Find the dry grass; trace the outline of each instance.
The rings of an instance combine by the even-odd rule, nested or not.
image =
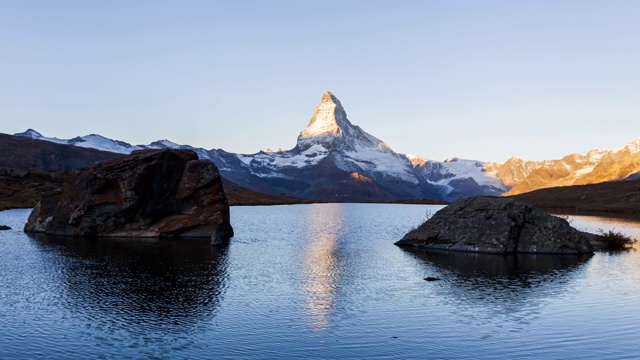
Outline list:
[[[630,248],[638,241],[618,231],[613,230],[605,231],[601,229],[598,229],[597,239],[604,245],[604,249],[612,251],[623,250]]]
[[[568,213],[583,212],[587,211],[596,212],[627,213],[640,213],[640,178],[635,180],[619,181],[588,185],[582,185],[559,187],[538,190],[518,195],[511,197],[517,200],[525,202],[538,207],[544,208],[552,212]]]

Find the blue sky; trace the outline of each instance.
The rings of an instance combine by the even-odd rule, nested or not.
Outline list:
[[[619,147],[640,136],[640,1],[321,1],[1,1],[0,9],[0,132],[13,133],[33,128],[48,136],[65,138],[95,133],[137,144],[166,138],[175,142],[248,154],[269,148],[293,148],[298,133],[305,128],[323,92],[330,89],[342,102],[351,122],[388,143],[394,150],[436,160],[455,157],[502,162],[512,155],[534,160],[553,158],[590,149]]]

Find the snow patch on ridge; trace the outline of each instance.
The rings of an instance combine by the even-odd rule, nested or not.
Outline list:
[[[250,169],[254,175],[263,176],[284,176],[276,174],[281,170],[285,168],[298,168],[298,169],[317,164],[329,154],[329,151],[320,144],[314,144],[314,145],[299,153],[292,151],[287,151],[272,153],[260,152],[256,154],[249,155],[241,154],[236,155],[239,160]]]
[[[306,166],[315,165],[328,155],[328,150],[321,145],[315,144],[299,154],[294,154],[287,152],[274,154],[271,164],[272,164],[278,167],[292,167],[301,168]]]
[[[14,134],[14,136],[18,136],[23,137],[34,139],[47,141],[60,144],[67,144],[69,140],[64,140],[53,137],[46,137],[41,134],[33,129],[29,129],[24,132]]]
[[[344,160],[357,166],[366,172],[375,172],[383,174],[387,174],[404,180],[413,184],[417,184],[420,182],[412,172],[408,162],[395,152],[389,151],[389,147],[381,147],[373,148],[367,147],[357,144],[354,151],[350,151],[344,152]]]
[[[628,143],[621,149],[618,150],[626,150],[630,152],[632,154],[640,152],[640,139],[636,139]]]
[[[13,135],[23,137],[34,139],[39,139],[43,138],[43,135],[36,131],[30,128],[25,131],[21,133],[17,133]]]
[[[127,154],[131,153],[132,151],[144,149],[142,147],[130,145],[130,144],[120,141],[112,140],[97,134],[91,134],[84,136],[75,138],[67,141],[69,144],[74,145],[79,147],[90,148],[106,151]]]
[[[490,163],[486,163],[474,160],[468,160],[456,158],[450,158],[443,162],[427,160],[421,164],[415,158],[413,161],[415,170],[430,184],[438,186],[445,195],[456,189],[451,184],[456,180],[472,179],[477,184],[488,189],[494,189],[490,193],[497,193],[509,190],[500,180],[497,176],[497,171]],[[493,170],[488,172],[486,168]]]
[[[454,158],[443,163],[446,169],[451,173],[456,175],[456,178],[472,178],[480,185],[496,186],[501,188],[504,187],[494,175],[484,170],[484,163],[479,161]]]
[[[169,149],[178,149],[182,147],[184,147],[183,146],[165,139],[161,140],[160,140],[153,142],[147,146],[148,148],[159,149],[164,149],[162,148]]]

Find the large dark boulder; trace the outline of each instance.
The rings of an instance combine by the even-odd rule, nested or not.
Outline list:
[[[234,234],[229,219],[229,208],[217,167],[210,160],[199,160],[195,152],[184,150],[141,150],[126,156],[101,162],[91,167],[72,172],[66,179],[63,190],[47,193],[33,210],[25,227],[26,232],[42,232],[55,235],[129,237],[212,237],[212,242],[218,244],[226,242]]]
[[[422,225],[406,234],[396,245],[433,249],[496,253],[567,253],[580,254],[593,252],[588,236],[571,227],[566,220],[550,215],[527,204],[506,198],[484,197],[476,197],[459,200],[439,211]]]

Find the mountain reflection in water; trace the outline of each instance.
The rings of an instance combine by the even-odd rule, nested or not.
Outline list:
[[[306,316],[315,331],[325,330],[329,324],[329,318],[335,307],[335,297],[341,274],[341,267],[337,245],[342,227],[343,218],[340,214],[340,207],[322,208],[314,208],[308,207],[305,212],[306,224],[305,234],[307,238],[305,247],[303,251],[304,281],[303,288],[307,298]]]
[[[267,207],[232,207],[232,218],[237,232],[228,249],[213,249],[207,240],[184,240],[84,239],[28,236],[22,232],[29,210],[0,211],[0,223],[14,228],[0,234],[0,359],[347,359],[441,359],[445,360],[536,359],[639,359],[640,310],[639,251],[599,253],[588,259],[571,256],[535,255],[510,256],[404,250],[392,244],[439,206],[376,204],[317,204]],[[622,224],[586,218],[573,220],[580,230],[592,228],[616,229],[628,234],[640,234],[640,223]],[[442,281],[423,281],[428,276],[440,277]]]
[[[94,321],[93,326],[111,329],[116,333],[118,328],[145,329],[148,333],[128,335],[149,338],[156,331],[159,337],[164,337],[163,332],[184,332],[213,317],[225,291],[227,256],[227,250],[210,246],[208,239],[200,240],[116,239],[87,239],[39,235],[29,235],[42,250],[41,254],[55,252],[59,256],[41,256],[46,261],[54,261],[52,268],[58,269],[55,281],[64,286],[60,288],[60,299],[75,316],[82,316]]]

